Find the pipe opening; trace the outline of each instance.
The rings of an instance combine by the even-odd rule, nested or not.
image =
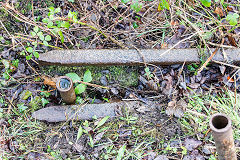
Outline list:
[[[228,124],[228,120],[227,117],[226,117],[222,115],[218,115],[214,117],[213,116],[212,122],[213,126],[217,129],[221,129],[225,128]]]
[[[71,83],[69,79],[65,78],[61,78],[59,84],[60,88],[66,90],[70,88]]]

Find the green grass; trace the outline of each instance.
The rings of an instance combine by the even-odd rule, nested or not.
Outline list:
[[[227,90],[222,90],[222,92],[213,93],[215,92],[213,91],[206,95],[194,95],[189,98],[189,103],[186,111],[184,117],[179,120],[187,135],[195,135],[199,133],[206,134],[210,134],[208,133],[209,127],[209,122],[210,116],[214,114],[215,113],[224,113],[229,116],[232,121],[232,126],[234,134],[234,139],[236,140],[240,140],[240,115],[239,117],[240,109],[240,95],[238,94],[235,95],[233,91]],[[206,136],[210,139],[203,139],[206,141],[212,140],[212,137]]]

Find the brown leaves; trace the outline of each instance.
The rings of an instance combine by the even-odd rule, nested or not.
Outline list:
[[[180,118],[184,115],[184,111],[187,105],[187,104],[184,100],[180,100],[176,102],[176,100],[173,100],[169,102],[168,105],[167,109],[166,110],[166,114],[170,116],[174,116],[173,115],[176,117]]]
[[[231,45],[237,47],[237,46],[234,36],[233,38],[233,34],[229,33],[228,35],[228,39]]]
[[[217,14],[221,17],[225,16],[224,15],[224,12],[223,11],[220,7],[216,7],[215,11],[213,12]]]
[[[53,87],[51,88],[56,88],[56,80],[53,78],[52,78],[45,76],[40,77],[44,80],[44,85],[47,85]]]

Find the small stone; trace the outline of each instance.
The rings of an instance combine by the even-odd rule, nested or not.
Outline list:
[[[150,160],[154,160],[154,157],[156,157],[156,152],[153,152],[152,151],[148,152],[148,154],[147,159]]]
[[[212,152],[208,149],[207,145],[204,145],[202,149],[202,152],[207,155],[210,155],[211,153]]]
[[[97,18],[96,14],[92,14],[90,17],[90,20],[94,22],[96,22]]]
[[[115,88],[111,88],[111,92],[115,95],[118,95],[119,91]]]
[[[102,76],[100,79],[101,84],[105,86],[109,85],[108,84],[108,82],[106,76]]]
[[[201,145],[202,143],[203,142],[190,138],[192,139],[187,138],[187,140],[186,138],[184,144],[187,150],[192,151],[194,150],[192,149],[194,149]]]
[[[159,155],[153,160],[170,160],[166,157],[168,156],[163,155]]]

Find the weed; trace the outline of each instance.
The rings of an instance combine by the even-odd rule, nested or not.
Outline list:
[[[160,11],[164,9],[170,10],[168,9],[170,9],[169,4],[167,1],[168,0],[159,0],[158,11]]]
[[[129,2],[131,3],[131,10],[132,8],[135,12],[139,12],[142,8],[143,4],[141,2],[140,4],[138,0],[121,0],[121,2],[125,4]]]
[[[86,84],[82,83],[78,84],[77,84],[75,88],[75,92],[76,94],[80,94],[84,92],[86,90],[87,86]],[[81,78],[75,73],[69,73],[65,75],[72,79],[74,83],[81,82]],[[88,83],[92,81],[92,76],[90,70],[87,70],[84,74],[83,78],[83,82],[87,82]]]
[[[107,116],[105,117],[96,123],[94,128],[90,128],[89,123],[86,119],[85,122],[83,124],[84,127],[83,127],[80,125],[78,130],[76,142],[78,141],[83,134],[84,133],[89,137],[89,141],[88,143],[91,148],[93,148],[95,144],[98,141],[94,141],[93,138],[93,133],[103,133],[104,135],[104,131],[108,129],[108,127],[103,128],[99,129],[99,128],[105,124],[105,123],[109,118],[109,116]]]
[[[238,22],[239,14],[235,13],[233,14],[228,14],[226,18],[227,21],[229,21],[229,24],[233,26],[236,26]]]
[[[189,100],[189,104],[186,112],[185,113],[184,117],[180,119],[180,122],[185,130],[187,131],[188,135],[193,135],[197,133],[207,134],[208,132],[209,127],[208,123],[211,115],[217,112],[219,112],[224,113],[228,115],[232,121],[235,139],[240,140],[239,132],[240,126],[240,117],[238,113],[239,113],[240,109],[240,96],[236,95],[237,97],[235,98],[234,92],[227,90],[219,94],[214,96],[209,93],[208,95],[201,96],[195,95],[190,97]]]
[[[210,7],[211,5],[211,0],[200,0],[202,4],[206,7]]]

